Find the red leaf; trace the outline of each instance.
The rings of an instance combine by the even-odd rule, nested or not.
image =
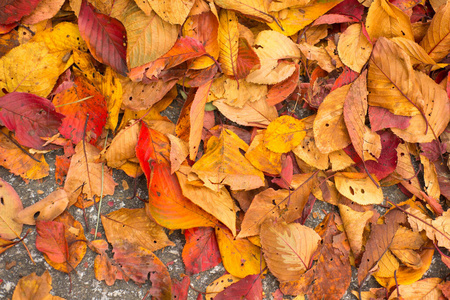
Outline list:
[[[0,3],[0,24],[3,25],[10,24],[20,20],[24,16],[28,15],[34,10],[41,0],[2,0]]]
[[[313,24],[313,26],[315,26],[325,24],[348,23],[347,22],[351,23],[352,22],[356,22],[360,21],[356,18],[351,16],[347,16],[338,14],[327,14],[318,18]]]
[[[411,117],[395,115],[385,108],[373,106],[369,106],[368,113],[369,111],[369,118],[371,126],[372,131],[377,131],[386,128],[391,128],[393,127],[401,129],[405,129],[409,126]]]
[[[120,264],[122,271],[130,278],[137,283],[145,283],[149,276],[152,283],[150,290],[150,294],[157,299],[172,299],[171,294],[171,281],[169,273],[167,269],[160,259],[150,251],[142,247],[139,247],[126,242],[122,244],[116,244],[113,249],[115,261]]]
[[[382,149],[378,162],[369,160],[365,162],[366,167],[369,173],[377,175],[375,176],[380,180],[386,177],[394,171],[397,165],[397,153],[396,149],[399,143],[400,143],[400,139],[390,131],[380,131],[376,132],[380,135]],[[360,170],[364,170],[364,166],[359,156],[354,149],[352,145],[348,146],[344,150],[355,162],[360,169]]]
[[[266,100],[269,105],[275,105],[281,102],[291,95],[294,91],[298,84],[300,66],[297,64],[293,64],[296,68],[293,74],[289,77],[281,82],[274,85],[269,89]]]
[[[40,137],[50,137],[56,134],[64,116],[56,111],[52,103],[46,99],[32,94],[17,92],[13,92],[0,97],[0,121],[10,130],[15,132],[15,137],[22,145],[37,149],[43,149],[49,147],[43,147],[44,141]]]
[[[235,283],[231,285],[221,292],[214,297],[215,300],[242,299],[255,300],[263,299],[263,295],[262,284],[259,273],[255,275],[249,275]]]
[[[260,61],[258,57],[246,39],[240,37],[239,42],[238,55],[236,63],[236,80],[244,78],[249,74],[252,69],[260,65]]]
[[[173,299],[182,300],[186,300],[188,296],[188,293],[190,285],[190,278],[186,276],[184,277],[183,277],[182,281],[179,281],[175,279],[172,280],[172,295]]]
[[[207,53],[202,43],[195,39],[190,37],[180,37],[176,42],[174,46],[165,54],[161,57],[153,62],[145,65],[146,76],[151,79],[154,77],[159,77],[159,75],[162,70],[166,70],[176,66],[188,60],[199,57]]]
[[[79,30],[81,35],[86,42],[91,53],[97,60],[110,66],[116,71],[125,76],[127,72],[126,57],[126,31],[123,25],[118,20],[103,14],[96,12],[86,0],[82,0],[78,21]]]
[[[345,85],[349,84],[355,80],[359,75],[358,73],[346,67],[343,72],[336,80],[331,90],[332,91],[336,89]]]
[[[106,122],[107,113],[106,102],[103,95],[97,91],[95,87],[90,84],[84,79],[80,77],[75,77],[74,81],[74,85],[70,88],[58,94],[54,97],[53,102],[56,106],[56,110],[66,116],[59,129],[60,133],[66,138],[71,140],[75,145],[82,140],[86,130],[86,136],[90,138],[93,144],[100,135]],[[89,117],[86,128],[85,129],[86,117]]]
[[[182,254],[183,261],[185,265],[186,274],[191,275],[211,269],[221,262],[221,258],[214,230],[213,228],[205,227],[201,227],[197,228],[192,228],[185,231],[186,244],[183,249]]]
[[[37,235],[36,240],[36,248],[40,251],[47,255],[50,260],[56,263],[63,263],[67,261],[69,253],[69,249],[65,236],[64,224],[59,222],[51,221],[37,221],[36,224]]]
[[[356,0],[345,0],[334,7],[327,13],[330,14],[335,14],[354,17],[355,18],[359,20],[361,20],[364,12],[364,6]]]
[[[441,161],[437,161],[433,163],[436,169],[437,176],[440,189],[442,195],[448,199],[450,199],[450,171],[446,164],[442,164]]]
[[[442,154],[446,153],[446,148],[445,144],[440,142],[437,140],[433,140],[432,142],[426,143],[420,143],[421,153],[423,155],[429,159],[433,162],[439,160]]]

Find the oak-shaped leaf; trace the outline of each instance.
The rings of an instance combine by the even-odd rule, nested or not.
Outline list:
[[[310,268],[311,263],[311,259],[315,250],[316,250],[321,239],[319,235],[312,229],[297,223],[288,224],[284,222],[276,223],[272,220],[268,220],[261,225],[261,242],[264,255],[271,273],[275,275],[280,282],[295,280]]]
[[[183,248],[182,255],[183,261],[188,275],[196,274],[213,268],[221,262],[221,258],[214,229],[206,227],[200,227],[188,229],[184,232],[186,243]]]
[[[167,246],[172,246],[175,244],[169,240],[162,227],[157,224],[147,216],[144,208],[134,209],[121,208],[121,209],[112,212],[105,216],[101,215],[102,222],[108,242],[114,246],[116,243],[127,242],[149,250],[153,252]]]
[[[26,276],[21,278],[18,282],[16,286],[13,294],[11,299],[18,300],[38,299],[61,300],[65,300],[63,298],[49,294],[52,289],[52,278],[48,270],[45,270],[43,274],[39,276],[35,273]]]
[[[23,205],[21,200],[19,196],[11,185],[2,179],[0,177],[0,200],[1,198],[0,207],[0,238],[5,239],[11,240],[19,237],[22,231],[22,224],[15,221],[13,221],[18,212],[23,209]]]
[[[91,53],[97,60],[110,66],[117,72],[125,76],[127,71],[126,56],[126,44],[127,40],[126,35],[127,34],[125,29],[121,22],[114,18],[95,11],[93,7],[85,0],[82,1],[78,20],[78,24],[81,35],[86,42]]]
[[[214,297],[217,300],[236,299],[259,300],[263,300],[263,294],[262,283],[259,273],[254,275],[249,275],[235,283],[232,284]]]
[[[117,263],[119,263],[124,274],[137,283],[145,283],[149,277],[152,284],[150,290],[150,294],[157,299],[171,299],[171,281],[169,273],[166,267],[157,256],[147,249],[124,242],[117,242],[113,249],[114,259]]]
[[[215,191],[224,185],[229,185],[232,190],[248,190],[257,188],[264,185],[264,177],[263,173],[254,167],[242,154],[240,150],[248,151],[248,145],[230,130],[224,129],[219,138],[212,136],[208,141],[205,154],[193,165],[192,170],[202,180],[206,186]]]
[[[54,105],[47,99],[29,93],[13,92],[0,97],[0,122],[10,130],[15,132],[15,137],[22,146],[38,149],[48,149],[52,146],[44,146],[45,141],[41,137],[50,137],[56,134],[64,116],[56,111]]]

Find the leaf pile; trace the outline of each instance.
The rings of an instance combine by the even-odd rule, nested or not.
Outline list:
[[[50,266],[70,275],[82,261],[88,248],[97,254],[94,267],[95,277],[111,286],[118,280],[153,283],[147,293],[156,299],[186,298],[190,283],[189,276],[178,282],[154,252],[172,245],[164,229],[183,229],[186,240],[182,254],[186,274],[192,276],[222,263],[227,273],[206,288],[206,299],[263,299],[262,279],[269,270],[281,283],[275,296],[290,295],[312,299],[340,299],[350,287],[352,266],[356,268],[359,287],[372,275],[382,287],[376,289],[352,291],[361,299],[450,298],[450,283],[443,278],[424,278],[436,248],[444,264],[450,267],[450,214],[446,209],[450,196],[449,163],[450,141],[450,2],[443,0],[418,1],[356,0],[207,0],[138,1],[130,0],[8,0],[0,5],[0,165],[26,180],[37,180],[49,175],[49,167],[42,153],[63,148],[56,161],[56,177],[62,187],[26,209],[10,184],[0,180],[0,254],[21,241],[23,224],[37,226],[36,246]],[[146,176],[149,198],[141,209],[122,208],[106,215],[98,212],[107,240],[85,235],[83,225],[66,210],[73,205],[83,210],[115,192],[115,183],[110,169],[121,169],[130,177]],[[50,298],[51,278],[47,271],[40,277],[33,273],[19,280],[12,299]],[[304,225],[316,201],[325,201],[336,208],[314,229]],[[397,185],[410,200],[396,204],[386,198],[382,188]],[[176,125],[160,114],[175,100],[183,105]],[[302,115],[292,106],[304,108]]]

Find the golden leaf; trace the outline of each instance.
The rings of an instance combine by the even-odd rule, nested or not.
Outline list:
[[[246,158],[258,169],[266,173],[276,175],[280,174],[282,169],[281,160],[281,154],[270,151],[267,147],[264,146],[264,131],[260,130],[257,134],[253,139],[245,155]]]
[[[150,2],[151,7],[163,20],[172,24],[183,24],[195,2],[194,0],[173,0],[169,1],[151,0],[146,0]]]
[[[264,20],[262,21],[268,22],[273,21],[271,17],[268,13],[268,7],[269,1],[265,0],[215,0],[214,3],[219,6],[228,10],[232,10],[237,11],[245,15],[259,19]]]
[[[236,14],[232,11],[226,10],[221,10],[219,17],[219,29],[218,33],[219,53],[219,62],[221,62],[221,67],[224,74],[231,76],[236,76],[236,66],[238,55],[239,41],[239,37],[238,22]]]
[[[279,117],[270,123],[264,135],[264,145],[270,150],[276,153],[286,153],[290,151],[294,148],[298,146],[306,135],[305,126],[304,122],[291,116],[285,115],[280,117]]]
[[[383,201],[383,192],[381,188],[376,186],[370,177],[366,174],[362,173],[357,173],[341,172],[335,174],[335,181],[336,187],[340,194],[361,205],[377,204],[381,204]],[[373,174],[372,176],[373,180],[377,181]]]
[[[208,141],[205,154],[192,167],[192,172],[198,175],[205,185],[214,191],[218,191],[223,185],[229,185],[232,190],[249,190],[257,188],[264,185],[264,176],[262,172],[257,169],[241,154],[240,149],[247,151],[249,146],[234,133],[225,128],[219,138],[212,136]]]
[[[366,22],[366,28],[369,35],[373,42],[380,37],[392,38],[393,37],[403,37],[412,40],[414,40],[410,19],[407,15],[394,5],[386,0],[374,0],[368,11]]]

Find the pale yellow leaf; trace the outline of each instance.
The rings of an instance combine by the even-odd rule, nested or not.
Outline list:
[[[355,256],[359,256],[361,254],[363,243],[363,236],[364,230],[369,219],[373,216],[374,212],[370,210],[364,212],[356,211],[345,205],[339,203],[339,209],[340,215],[342,219],[344,228],[349,241],[350,246]]]
[[[153,0],[149,0],[151,7],[163,20],[172,24],[183,24],[195,2],[194,0],[173,0],[169,1]]]
[[[419,64],[419,63],[435,65],[436,63],[425,51],[420,45],[411,40],[401,37],[394,37],[396,38],[392,38],[392,41],[402,48],[410,57],[412,65],[413,64]]]
[[[368,60],[372,51],[373,46],[367,39],[364,35],[362,31],[362,27],[360,23],[356,23],[351,25],[341,34],[337,48],[339,56],[342,62],[351,69],[359,73]]]
[[[237,11],[245,15],[259,19],[260,19],[266,22],[270,22],[274,19],[268,14],[268,6],[271,1],[263,0],[214,0],[214,3],[219,6],[228,10],[232,10]]]
[[[67,193],[62,189],[58,189],[39,201],[30,206],[29,206],[22,210],[18,213],[14,220],[20,223],[30,225],[35,225],[37,221],[51,221],[58,216],[67,208],[68,202]]]
[[[336,187],[340,194],[361,205],[377,204],[381,204],[383,201],[383,192],[376,178],[373,174],[371,179],[368,175],[364,173],[357,173],[341,172],[335,174],[335,181]],[[378,187],[373,183],[372,178],[378,185]]]

